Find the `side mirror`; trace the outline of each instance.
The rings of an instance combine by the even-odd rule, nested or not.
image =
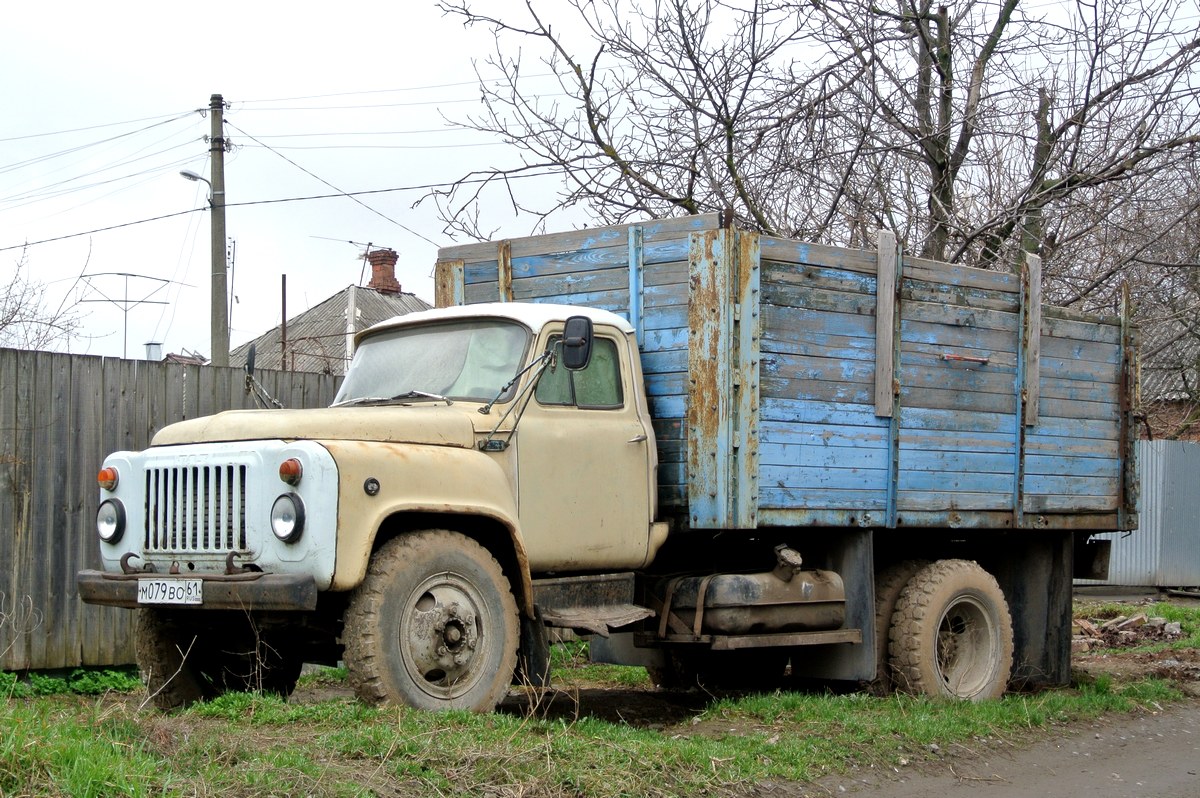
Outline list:
[[[586,368],[589,362],[592,348],[593,327],[591,319],[585,316],[573,316],[568,318],[565,325],[562,343],[563,347],[562,361],[565,368],[572,371],[577,371]]]
[[[253,377],[255,368],[256,354],[256,345],[252,343],[249,348],[246,361],[245,370],[248,376]]]

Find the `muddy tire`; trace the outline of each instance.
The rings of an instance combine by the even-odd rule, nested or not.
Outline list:
[[[372,558],[365,579],[352,596],[346,612],[343,636],[349,680],[358,698],[370,704],[389,703],[430,710],[464,709],[482,712],[491,711],[507,693],[516,666],[519,632],[517,606],[509,584],[496,560],[480,544],[458,533],[431,529],[390,540]]]
[[[909,693],[976,701],[1000,697],[1005,691],[1011,671],[1013,655],[1013,635],[1010,613],[1003,594],[994,578],[976,563],[963,560],[939,560],[919,570],[900,593],[892,619],[890,637],[890,663],[897,688]]]
[[[137,663],[153,705],[162,710],[180,709],[213,695],[212,687],[204,677],[199,665],[201,640],[157,609],[143,608],[137,611],[135,622],[135,646]]]
[[[889,641],[894,612],[901,593],[915,574],[929,564],[927,560],[910,559],[892,563],[886,566],[875,575],[875,613],[876,677],[867,684],[867,689],[874,695],[882,696],[890,694],[896,688],[889,660]]]

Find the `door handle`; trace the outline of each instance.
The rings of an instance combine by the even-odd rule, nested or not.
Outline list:
[[[636,443],[643,442],[647,440],[647,435],[643,433],[635,436],[628,441],[628,443]]]

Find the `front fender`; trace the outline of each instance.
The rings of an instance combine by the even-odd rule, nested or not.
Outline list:
[[[474,449],[431,445],[321,440],[337,462],[339,477],[338,525],[336,564],[331,590],[351,590],[363,580],[376,537],[383,523],[393,514],[415,512],[481,516],[495,521],[508,531],[519,568],[520,587],[527,611],[531,611],[532,591],[527,554],[518,521],[516,501],[508,477],[494,459]],[[378,494],[369,495],[365,486],[373,478],[379,484]]]

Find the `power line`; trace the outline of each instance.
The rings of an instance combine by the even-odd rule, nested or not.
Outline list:
[[[447,183],[437,183],[350,192],[228,203],[227,208],[275,204],[372,195],[399,192],[451,188],[458,185],[467,185],[483,183],[495,178],[484,178],[468,179]],[[0,247],[0,252],[15,250],[124,228],[200,212],[207,212],[202,208],[194,208],[186,210],[66,235]],[[516,175],[508,175],[503,178],[507,181],[553,176],[558,173],[557,169]],[[436,243],[400,224],[400,227],[432,244]]]
[[[401,223],[363,202],[356,197],[346,193],[328,181],[296,163],[286,156],[266,145],[240,128],[227,121],[227,125],[253,141],[277,155],[300,170],[355,202],[375,214],[427,242],[436,246],[436,243],[424,235]]]
[[[135,124],[148,121],[162,120],[171,121],[189,116],[196,111],[190,110],[185,113],[155,116],[117,122],[106,123],[79,128],[23,135],[14,137],[0,138],[0,143],[55,136],[88,131],[130,124]]]

